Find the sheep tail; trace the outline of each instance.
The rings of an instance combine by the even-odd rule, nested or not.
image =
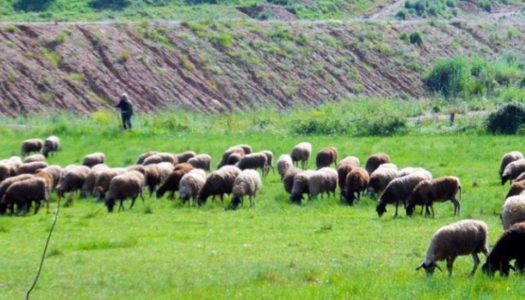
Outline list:
[[[462,199],[461,201],[462,197],[462,186],[460,185],[458,186],[459,194],[459,200],[461,203]]]

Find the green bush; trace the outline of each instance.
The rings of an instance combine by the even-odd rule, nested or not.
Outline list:
[[[489,133],[498,134],[513,134],[517,133],[519,128],[525,125],[525,108],[521,104],[511,103],[503,106],[488,116],[486,128]]]
[[[387,115],[385,116],[380,116],[376,118],[368,118],[361,121],[357,122],[355,135],[360,136],[389,136],[402,133],[406,130],[407,126],[406,119],[402,117],[393,115]]]
[[[409,39],[411,44],[416,44],[417,46],[421,46],[423,44],[423,40],[422,35],[420,32],[414,32],[410,34]]]
[[[18,11],[33,12],[38,12],[46,10],[53,2],[55,0],[18,0],[13,4],[13,8]]]
[[[345,134],[349,131],[346,123],[336,119],[330,120],[332,119],[313,119],[301,120],[292,124],[291,129],[292,133],[300,135],[324,135]]]
[[[437,93],[440,93],[447,97],[456,96],[468,90],[470,83],[470,70],[468,61],[462,57],[457,57],[452,59],[439,61],[424,79],[426,86],[431,90]]]
[[[106,9],[113,10],[121,10],[125,8],[130,4],[130,0],[92,0],[89,2],[89,6],[94,9],[102,10]]]

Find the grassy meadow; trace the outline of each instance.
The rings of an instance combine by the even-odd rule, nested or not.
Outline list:
[[[500,185],[497,174],[501,154],[511,150],[524,150],[525,144],[521,136],[489,136],[480,129],[481,120],[459,120],[455,126],[444,124],[411,124],[393,136],[362,137],[358,134],[336,132],[332,134],[300,133],[291,129],[301,115],[323,120],[337,117],[342,110],[348,109],[372,118],[365,105],[333,104],[316,109],[278,113],[272,110],[221,116],[167,112],[161,115],[136,117],[134,132],[121,132],[117,116],[105,111],[81,118],[61,115],[34,118],[2,119],[1,126],[0,158],[17,154],[22,139],[57,134],[61,139],[63,149],[48,161],[53,164],[79,163],[84,155],[96,151],[104,151],[111,166],[131,165],[140,153],[152,149],[176,152],[190,149],[211,154],[216,165],[224,149],[236,143],[248,143],[256,150],[272,149],[276,159],[300,141],[311,141],[315,152],[327,145],[337,146],[340,156],[357,155],[363,164],[369,154],[386,151],[399,167],[422,166],[432,171],[434,176],[456,175],[463,181],[462,214],[454,218],[452,203],[435,204],[436,218],[406,217],[403,210],[398,219],[393,218],[393,207],[381,218],[376,217],[374,200],[365,198],[352,207],[342,205],[337,198],[320,198],[298,206],[290,204],[277,174],[273,172],[263,180],[263,188],[256,200],[256,208],[243,207],[236,211],[225,211],[229,196],[224,203],[210,201],[201,208],[191,208],[177,200],[147,198],[144,206],[139,200],[133,210],[109,214],[101,203],[76,198],[72,206],[62,209],[39,284],[32,295],[34,299],[218,299],[316,298],[399,299],[468,299],[519,299],[525,292],[522,276],[512,275],[508,278],[488,277],[479,272],[473,278],[468,275],[472,266],[472,257],[461,257],[456,261],[452,280],[438,270],[431,279],[414,270],[424,258],[431,235],[441,226],[465,218],[482,219],[489,224],[491,246],[503,231],[498,216],[507,188]],[[39,214],[20,217],[0,216],[0,299],[21,299],[33,280],[53,215],[43,209]],[[405,104],[393,101],[390,105],[402,116],[412,116],[422,112],[431,104]],[[57,205],[53,194],[52,213]]]

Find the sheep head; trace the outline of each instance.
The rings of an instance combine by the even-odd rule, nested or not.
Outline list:
[[[429,276],[433,274],[436,268],[442,272],[442,270],[439,266],[435,261],[427,262],[429,261],[424,261],[421,265],[416,268],[416,271],[421,269],[421,268],[425,269],[427,276]]]

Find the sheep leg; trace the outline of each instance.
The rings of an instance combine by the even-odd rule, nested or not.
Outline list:
[[[474,262],[474,266],[470,274],[472,276],[474,275],[480,262],[480,260],[477,253],[473,253],[472,255]]]
[[[395,207],[395,212],[394,217],[395,219],[398,215],[398,206],[399,202],[396,202]]]
[[[454,257],[447,257],[446,262],[447,260],[447,267],[449,275],[449,279],[452,275],[453,265],[453,263],[455,259]]]
[[[40,208],[41,204],[41,202],[39,201],[35,201],[35,209],[34,214],[37,214]]]
[[[454,206],[454,214],[457,215],[455,214],[459,215],[460,213],[460,204],[458,200],[454,197],[450,200],[453,202]]]
[[[124,210],[123,201],[124,200],[120,200],[119,208],[119,212]]]
[[[433,219],[435,217],[435,213],[432,205],[429,206],[432,213],[432,217]]]
[[[525,266],[525,260],[521,259],[517,259],[515,264],[516,272],[517,270],[520,274],[524,274],[523,273]]]
[[[130,209],[132,209],[135,203],[136,199],[136,197],[133,197],[132,200],[130,207]]]

